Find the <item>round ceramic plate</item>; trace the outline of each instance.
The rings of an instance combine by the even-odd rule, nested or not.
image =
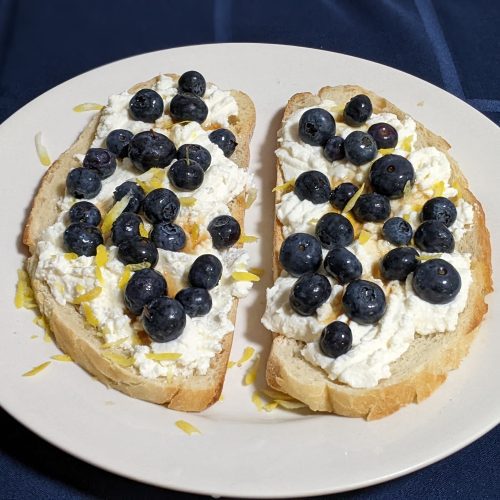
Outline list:
[[[33,322],[33,311],[15,310],[13,302],[17,269],[21,267],[26,252],[19,239],[31,199],[44,171],[35,153],[34,136],[39,130],[53,159],[67,148],[90,118],[91,113],[75,113],[71,108],[82,102],[107,103],[107,96],[164,71],[181,73],[194,67],[222,88],[242,89],[253,98],[257,111],[257,123],[252,145],[251,168],[259,188],[259,198],[247,214],[247,233],[260,235],[260,242],[250,245],[253,265],[266,269],[263,279],[240,305],[231,360],[238,359],[246,346],[253,346],[265,361],[271,338],[258,321],[264,311],[266,286],[270,285],[273,197],[271,190],[275,181],[275,140],[285,102],[297,91],[318,91],[322,86],[355,83],[379,93],[447,139],[472,188],[484,206],[492,239],[494,261],[499,257],[500,221],[492,216],[497,212],[499,171],[492,159],[500,157],[500,131],[493,123],[463,102],[422,80],[378,64],[338,54],[296,47],[250,44],[231,44],[188,47],[151,53],[104,66],[62,84],[25,106],[0,127],[0,156],[5,175],[1,186],[2,248],[1,271],[4,295],[0,310],[3,338],[0,353],[0,404],[19,421],[51,443],[84,460],[118,474],[163,487],[212,495],[265,497],[302,496],[343,491],[384,481],[423,467],[463,447],[493,427],[500,418],[500,385],[498,375],[499,337],[494,326],[500,324],[500,294],[489,296],[490,311],[468,357],[433,396],[419,405],[412,405],[385,419],[371,422],[303,411],[258,411],[251,398],[254,391],[264,388],[262,361],[255,385],[245,386],[242,381],[252,362],[228,370],[222,401],[200,414],[184,414],[129,398],[102,385],[73,363],[54,362],[36,377],[22,377],[23,373],[59,352],[54,344],[43,342],[43,332]],[[202,434],[189,436],[174,425],[181,418],[196,426]],[[475,148],[471,147],[471,130],[474,134]]]

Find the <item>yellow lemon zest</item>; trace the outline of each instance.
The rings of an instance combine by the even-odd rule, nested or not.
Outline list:
[[[252,365],[248,370],[244,378],[243,383],[245,385],[250,385],[254,383],[256,379],[259,365],[259,356],[256,356],[254,361]]]
[[[104,349],[108,349],[113,347],[117,347],[123,344],[127,339],[126,337],[110,342],[103,343],[101,347]]]
[[[408,135],[401,143],[401,149],[407,152],[411,152],[411,144],[413,139],[413,135]]]
[[[264,269],[256,267],[253,267],[249,269],[249,272],[260,277],[262,277],[264,274]]]
[[[86,102],[73,107],[73,111],[76,112],[97,111],[101,110],[106,106],[97,103],[87,102]]]
[[[410,220],[410,214],[403,214],[402,217],[405,221],[409,222]]]
[[[221,394],[218,401],[223,402],[224,401],[224,397],[223,394]]]
[[[362,230],[361,231],[358,238],[359,243],[362,245],[366,244],[371,237],[371,233],[367,232],[369,231]]]
[[[278,405],[279,404],[275,401],[271,402],[270,402],[264,405],[263,408],[266,412],[270,412],[274,410]]]
[[[182,357],[182,353],[166,352],[164,353],[147,353],[145,356],[146,358],[158,361],[171,361],[176,360]]]
[[[393,153],[395,149],[393,148],[382,148],[384,149],[379,149],[378,152],[382,155],[386,155],[391,154]]]
[[[150,268],[151,266],[150,262],[143,262],[139,263],[133,264],[128,264],[127,267],[129,267],[130,270],[135,272],[141,270],[141,269]]]
[[[136,179],[137,184],[144,190],[146,194],[154,190],[162,187],[165,177],[165,169],[156,167],[155,167],[148,170],[148,173],[150,176],[148,180]]]
[[[286,182],[273,188],[272,192],[274,192],[278,191],[284,193],[288,192],[292,190],[295,184],[295,178],[288,181]]]
[[[229,369],[235,366],[236,364],[236,362],[229,360],[227,366],[228,370]]]
[[[422,205],[420,204],[413,204],[412,206],[412,210],[416,212],[420,212],[422,209]]]
[[[98,286],[97,286],[92,289],[86,293],[85,293],[74,298],[72,303],[77,305],[86,302],[93,300],[98,297],[101,293],[102,292],[102,288]]]
[[[87,303],[83,303],[82,306],[83,313],[86,320],[90,325],[97,328],[99,326],[99,322],[94,313],[92,310],[91,306]]]
[[[50,360],[39,365],[24,373],[23,376],[33,376],[37,374],[43,370],[48,366],[51,364]]]
[[[123,367],[129,367],[133,365],[135,361],[134,357],[127,357],[116,353],[110,352],[106,352],[106,350],[103,354],[103,356],[109,360],[114,362],[120,366]]]
[[[245,281],[256,282],[260,281],[260,277],[254,274],[247,271],[234,271],[231,276],[236,281]]]
[[[420,255],[416,257],[417,260],[422,262],[434,259],[440,258],[443,255],[441,254],[433,254],[431,255]]]
[[[97,279],[100,284],[100,285],[104,285],[104,279],[101,268],[97,266],[95,269],[95,274]]]
[[[121,276],[120,277],[118,284],[120,290],[123,290],[127,284],[131,276],[131,270],[129,266],[125,266],[124,270]]]
[[[457,191],[457,195],[454,198],[458,200],[462,197],[462,193],[461,191],[460,184],[456,181],[455,180],[452,184],[452,187]]]
[[[356,203],[359,198],[363,193],[365,186],[364,182],[360,188],[356,191],[354,195],[350,198],[342,211],[343,216],[344,215],[350,212]]]
[[[73,362],[73,360],[69,355],[65,354],[59,354],[51,356],[51,359],[62,362]]]
[[[101,244],[97,247],[96,252],[95,262],[97,266],[101,267],[105,266],[108,261],[108,254],[105,246]]]
[[[251,399],[253,403],[257,408],[259,412],[262,411],[263,407],[264,407],[264,403],[259,394],[256,390],[252,395],[252,397]]]
[[[197,198],[195,197],[180,197],[179,200],[181,206],[185,207],[189,207],[194,206],[197,202]]]
[[[297,409],[304,408],[307,406],[303,403],[298,401],[293,401],[280,399],[276,399],[275,402],[280,406],[286,409],[292,410]]]
[[[445,182],[443,181],[438,181],[440,182],[436,182],[433,186],[434,197],[436,197],[443,196],[445,188]]]
[[[111,230],[112,226],[115,221],[121,214],[128,204],[132,196],[131,194],[126,194],[123,198],[115,203],[104,217],[101,228],[102,234],[107,235]]]
[[[245,348],[241,357],[236,363],[239,367],[240,367],[245,363],[251,359],[255,352],[254,348],[250,346],[245,347]]]
[[[197,434],[201,434],[200,430],[193,425],[184,420],[179,420],[175,422],[175,424],[178,428],[184,432],[189,435]]]
[[[143,222],[141,222],[139,226],[139,232],[141,237],[143,237],[147,238],[148,236],[148,232]]]
[[[247,191],[246,195],[245,204],[245,208],[247,209],[251,207],[255,201],[257,197],[257,189],[255,188],[249,188]]]
[[[70,261],[74,260],[78,258],[78,255],[76,253],[72,252],[69,252],[64,254],[64,258],[69,261]]]
[[[37,305],[33,303],[34,295],[30,282],[28,274],[24,269],[17,270],[18,280],[16,287],[16,291],[14,303],[17,308],[23,308],[21,307],[32,308],[31,305]]]
[[[50,166],[51,162],[48,152],[46,148],[42,143],[42,136],[41,132],[38,132],[35,136],[35,145],[37,153],[37,154],[42,165],[47,167]]]
[[[410,181],[407,181],[404,187],[403,194],[405,196],[409,195],[411,192],[412,186]]]
[[[258,237],[256,236],[242,234],[239,239],[238,242],[243,244],[246,243],[253,243],[257,241],[258,241]]]

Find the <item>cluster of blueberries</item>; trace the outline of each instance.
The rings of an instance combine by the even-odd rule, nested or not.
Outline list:
[[[461,289],[461,276],[449,262],[438,258],[420,262],[417,250],[409,245],[412,238],[416,247],[425,252],[454,252],[454,238],[449,228],[457,218],[456,207],[448,198],[436,197],[425,202],[421,214],[422,222],[413,235],[412,226],[400,217],[389,218],[391,211],[390,200],[402,198],[408,186],[414,184],[415,174],[412,164],[400,155],[388,154],[373,162],[370,168],[369,179],[372,192],[360,195],[352,208],[353,216],[360,222],[383,222],[383,236],[397,247],[386,254],[380,264],[381,277],[386,280],[404,280],[413,272],[413,289],[420,298],[434,304],[450,303]],[[306,233],[295,233],[286,238],[281,247],[279,257],[281,265],[291,275],[298,278],[290,293],[290,304],[294,311],[303,316],[313,315],[328,299],[332,291],[329,279],[317,272],[322,264],[325,272],[340,284],[347,285],[342,300],[344,313],[352,320],[360,324],[374,324],[385,314],[386,302],[384,291],[375,283],[361,279],[362,263],[347,247],[354,241],[354,230],[349,218],[337,213],[326,213],[317,222],[314,236]],[[323,147],[324,154],[331,162],[345,158],[358,166],[375,159],[378,149],[395,147],[398,141],[397,131],[388,123],[378,123],[371,126],[367,133],[355,130],[344,139],[335,135],[336,124],[333,116],[324,109],[314,108],[303,113],[299,122],[299,137],[304,143]],[[337,209],[343,210],[359,188],[351,183],[344,183],[331,190],[329,179],[322,172],[311,170],[298,175],[293,191],[300,200],[306,199],[315,204],[329,203]],[[352,346],[352,334],[348,325],[336,320],[324,329],[320,338],[320,347],[324,354],[335,358],[347,352]],[[361,126],[372,114],[372,104],[366,95],[357,95],[348,102],[344,111],[344,121],[351,126]],[[326,257],[322,259],[322,247],[328,250]]]

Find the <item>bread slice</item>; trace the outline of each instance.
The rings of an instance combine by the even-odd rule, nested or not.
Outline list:
[[[52,296],[47,284],[36,279],[35,272],[37,265],[36,245],[44,230],[56,221],[58,210],[54,201],[64,196],[67,173],[74,167],[74,154],[85,154],[94,138],[101,114],[97,114],[89,123],[72,146],[55,161],[43,177],[33,201],[22,240],[28,247],[31,255],[26,265],[32,281],[32,285],[41,313],[46,317],[57,344],[81,366],[103,383],[130,396],[166,406],[173,409],[185,411],[201,411],[218,400],[222,389],[233,337],[233,333],[226,334],[222,341],[222,351],[214,357],[206,375],[194,375],[187,378],[175,377],[169,382],[166,377],[151,379],[143,378],[134,367],[123,367],[102,356],[102,342],[96,335],[95,329],[87,324],[73,305],[61,306]],[[238,145],[231,158],[240,168],[249,169],[249,145],[255,123],[255,108],[250,98],[242,92],[233,89],[232,94],[238,105],[238,115],[230,118],[230,128],[237,138]],[[245,205],[245,193],[241,193],[231,204],[230,209],[243,228]],[[146,81],[131,88],[129,92],[134,93],[143,88],[150,88],[159,77]],[[234,299],[229,319],[235,324],[238,300]],[[167,75],[177,79],[178,75]]]
[[[474,207],[474,224],[456,246],[458,250],[473,253],[472,270],[473,282],[469,291],[467,308],[461,313],[456,331],[416,338],[403,356],[390,365],[392,377],[380,381],[376,387],[367,389],[354,388],[328,379],[325,372],[304,360],[300,353],[302,343],[279,334],[275,335],[267,364],[266,377],[268,383],[272,388],[285,392],[308,405],[312,410],[328,412],[351,417],[363,417],[368,420],[384,417],[413,402],[419,402],[426,398],[446,380],[448,371],[458,367],[462,359],[466,356],[487,308],[484,297],[492,291],[491,251],[488,231],[485,225],[484,213],[480,203],[469,190],[467,181],[456,162],[448,153],[450,146],[445,140],[428,130],[421,124],[417,123],[417,148],[433,146],[446,154],[452,167],[451,182],[457,182],[464,199]],[[329,99],[339,103],[346,103],[353,95],[364,94],[369,95],[376,113],[387,112],[394,113],[400,120],[407,115],[385,99],[363,88],[352,85],[322,88],[317,96],[310,93],[295,94],[289,101],[284,112],[283,122],[298,109],[317,105],[323,99]],[[275,217],[273,268],[274,280],[280,275],[279,251],[283,240],[281,223]],[[277,186],[284,182],[279,159],[277,165]],[[281,200],[281,193],[276,191],[276,204]]]

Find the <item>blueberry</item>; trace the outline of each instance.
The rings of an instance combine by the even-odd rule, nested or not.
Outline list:
[[[382,222],[387,219],[390,215],[391,208],[389,199],[385,196],[377,193],[368,193],[360,196],[353,207],[353,213],[356,219],[361,222]]]
[[[74,168],[68,174],[66,180],[66,186],[68,194],[78,199],[90,199],[95,197],[101,191],[102,185],[99,175],[95,171],[84,168]]]
[[[145,306],[142,317],[144,328],[146,332],[153,341],[161,343],[172,341],[179,337],[182,333],[186,324],[186,314],[181,304],[177,300],[163,296],[154,299]]]
[[[215,287],[219,282],[222,275],[222,264],[218,258],[211,254],[203,254],[194,261],[189,271],[188,280],[192,287],[203,288],[209,290]]]
[[[332,115],[327,111],[321,108],[315,108],[307,110],[303,113],[299,121],[299,126],[298,133],[301,140],[307,144],[315,146],[324,146],[329,138],[335,134],[336,128],[336,124]]]
[[[145,193],[143,189],[139,185],[132,181],[126,181],[117,187],[116,187],[113,194],[114,200],[117,201],[121,200],[125,195],[132,195],[129,202],[123,211],[126,212],[138,212],[145,197]]]
[[[84,158],[82,166],[85,168],[95,171],[101,179],[105,179],[111,176],[116,171],[116,159],[115,155],[106,149],[102,148],[90,148],[87,152]]]
[[[178,159],[191,160],[199,164],[205,172],[211,164],[211,156],[208,150],[202,146],[197,144],[182,144],[177,151],[176,158]]]
[[[453,235],[443,223],[435,220],[429,220],[422,223],[415,232],[414,239],[415,245],[421,250],[427,252],[448,253],[452,253],[455,245]]]
[[[210,294],[207,289],[203,288],[190,287],[181,290],[176,294],[175,299],[181,303],[187,315],[191,317],[196,317],[203,316],[209,313],[212,307],[212,300]]]
[[[386,309],[386,301],[383,289],[375,283],[364,280],[356,280],[348,284],[342,299],[343,307],[346,315],[352,320],[360,324],[373,324],[379,321],[384,314]]]
[[[197,95],[189,93],[177,93],[170,102],[170,113],[173,119],[178,122],[185,121],[195,121],[199,123],[203,123],[207,117],[208,113],[208,108],[204,101]]]
[[[207,229],[211,236],[213,245],[216,249],[224,249],[232,246],[239,240],[241,233],[241,228],[239,222],[234,217],[227,215],[222,215],[214,218],[208,225]]]
[[[101,221],[101,214],[98,208],[93,204],[89,202],[85,201],[81,201],[72,205],[69,211],[69,219],[72,223],[81,222],[89,224],[94,226],[98,226]]]
[[[424,205],[422,211],[422,218],[424,221],[429,220],[436,220],[445,224],[448,228],[455,222],[457,215],[457,211],[455,206],[449,199],[442,197],[436,197],[427,201]]]
[[[354,230],[352,224],[347,218],[340,214],[334,213],[327,213],[320,218],[316,225],[315,233],[324,248],[331,250],[333,248],[344,247],[350,245],[354,239]]]
[[[396,129],[390,124],[381,122],[374,124],[369,127],[368,132],[374,139],[377,145],[378,149],[382,149],[395,148],[398,142],[398,133]]]
[[[132,238],[124,240],[118,247],[118,252],[117,257],[124,265],[149,262],[152,268],[155,266],[158,260],[158,251],[154,244],[149,239],[142,237]]]
[[[332,162],[340,160],[345,157],[344,143],[344,139],[339,136],[330,136],[326,142],[323,147],[323,152],[326,159]]]
[[[225,157],[231,157],[235,150],[238,144],[235,135],[228,129],[221,128],[213,131],[209,134],[209,140],[214,144],[218,146],[223,152]]]
[[[103,238],[100,229],[92,225],[81,222],[77,222],[69,225],[64,232],[63,239],[65,248],[70,252],[73,252],[80,256],[95,256],[97,247],[103,243]]]
[[[329,198],[330,204],[334,207],[340,210],[344,209],[348,202],[354,195],[358,191],[358,187],[351,183],[347,182],[339,185],[331,191]]]
[[[408,245],[413,235],[413,231],[411,225],[401,217],[394,217],[387,220],[384,224],[382,230],[384,238],[391,243],[395,245]]]
[[[413,289],[418,297],[425,301],[435,304],[446,304],[452,301],[458,294],[461,288],[461,279],[460,275],[453,265],[442,259],[431,259],[419,265],[413,275]]]
[[[118,157],[122,159],[128,156],[128,152],[129,144],[134,134],[128,130],[122,129],[115,129],[109,133],[106,139],[106,148]]]
[[[373,109],[371,101],[367,95],[359,94],[350,99],[350,101],[345,105],[343,116],[346,124],[352,127],[358,127],[366,122],[366,121],[372,114]]]
[[[320,267],[322,260],[322,254],[321,245],[318,239],[311,235],[306,233],[294,233],[286,238],[282,244],[279,255],[279,260],[284,269],[291,275],[297,277],[309,272],[314,272]]]
[[[162,116],[164,109],[164,105],[162,97],[155,91],[151,89],[141,89],[130,99],[129,106],[130,113],[133,119],[149,123],[153,123]]]
[[[410,273],[414,272],[418,264],[417,258],[419,254],[413,247],[399,247],[388,252],[383,258],[380,265],[381,274],[384,279],[389,280],[397,280],[404,281]]]
[[[370,181],[373,191],[386,196],[393,200],[404,196],[404,190],[408,182],[413,185],[415,175],[414,168],[410,162],[405,158],[401,156],[393,154],[389,154],[381,157],[372,164],[369,175]]]
[[[142,221],[139,215],[131,212],[122,212],[112,224],[111,234],[111,238],[114,245],[118,246],[126,240],[140,238],[140,233],[139,228]]]
[[[336,358],[348,352],[352,345],[352,332],[350,328],[346,323],[339,321],[334,321],[326,326],[322,332],[319,341],[319,347],[322,353],[327,356],[332,358]]]
[[[196,71],[191,70],[182,74],[178,82],[178,87],[181,92],[186,92],[194,94],[202,98],[205,93],[206,89],[206,83],[205,79],[202,74]]]
[[[294,192],[301,201],[305,199],[315,204],[320,204],[325,203],[328,201],[330,193],[330,183],[328,177],[319,171],[311,170],[302,173],[297,177],[294,188]]]
[[[134,315],[139,316],[142,312],[144,306],[156,298],[167,294],[167,283],[161,273],[152,269],[145,268],[134,272],[126,286],[124,294],[124,301],[127,308]]]
[[[153,224],[161,222],[172,222],[177,217],[180,207],[180,202],[176,194],[170,190],[165,188],[159,188],[148,193],[143,202],[142,208],[147,219]]]
[[[312,316],[320,306],[327,301],[331,294],[332,288],[327,278],[323,275],[311,272],[303,275],[297,279],[291,290],[289,299],[292,309],[299,314],[303,316]]]
[[[324,267],[326,272],[335,279],[336,279],[338,283],[343,285],[361,277],[362,271],[362,267],[361,263],[355,255],[345,248],[334,248],[328,252],[324,260]]]
[[[136,134],[130,141],[128,154],[135,167],[143,173],[153,167],[165,167],[170,164],[176,153],[175,147],[172,141],[167,137],[160,133],[152,131],[146,131]]]
[[[170,167],[168,171],[168,177],[172,185],[179,190],[188,191],[192,191],[200,187],[204,179],[204,171],[199,164],[191,160],[180,159],[174,162]]]
[[[345,155],[348,160],[355,165],[358,166],[368,163],[376,157],[377,153],[377,146],[375,141],[370,134],[360,131],[353,131],[345,138],[344,145]]]
[[[186,236],[184,230],[179,226],[175,224],[167,222],[159,222],[161,223],[155,224],[150,234],[151,241],[159,248],[170,251],[179,251],[185,247],[186,241]]]

